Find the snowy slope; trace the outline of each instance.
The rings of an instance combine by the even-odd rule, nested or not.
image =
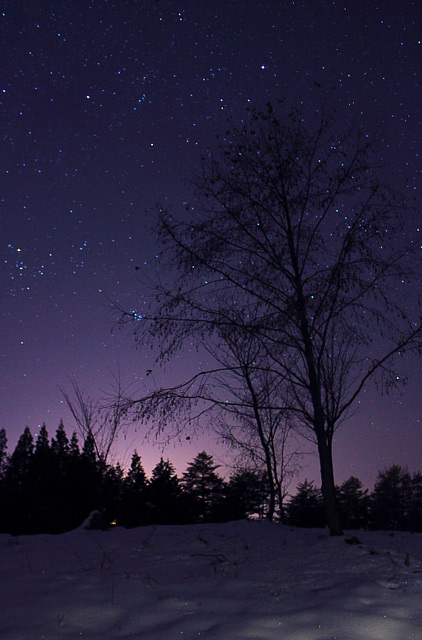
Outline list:
[[[127,530],[116,528],[105,532],[80,529],[58,536],[44,535],[15,537],[0,535],[1,608],[0,640],[118,639],[181,640],[422,640],[422,534],[356,532],[362,544],[346,544],[343,538],[329,538],[324,530],[301,530],[268,523],[238,521],[226,524],[148,527]]]

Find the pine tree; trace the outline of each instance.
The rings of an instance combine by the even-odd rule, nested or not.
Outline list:
[[[238,470],[230,478],[227,488],[227,492],[229,505],[229,513],[230,519],[234,519],[247,518],[253,515],[258,514],[262,518],[264,514],[269,495],[268,483],[263,473],[255,470]]]
[[[121,468],[119,462],[114,466],[108,464],[103,481],[103,490],[104,512],[106,522],[116,524],[122,524],[121,521],[122,503],[124,486],[123,471]]]
[[[50,452],[50,448],[49,437],[47,429],[45,423],[43,423],[38,433],[35,444],[35,450],[34,452],[38,455],[46,455]]]
[[[71,473],[70,450],[70,444],[62,420],[60,420],[55,436],[51,441],[50,449],[51,465],[54,470],[54,482],[51,488],[51,508],[54,513],[54,533],[64,532],[80,524],[72,516],[74,499]]]
[[[342,526],[346,529],[356,529],[363,528],[367,525],[369,501],[368,490],[364,490],[361,481],[357,478],[352,476],[341,485],[337,492],[337,498]]]
[[[139,454],[135,450],[132,456],[130,468],[123,482],[123,490],[122,505],[120,517],[120,524],[127,527],[135,527],[146,523],[148,519],[146,513],[145,501],[146,477]]]
[[[79,458],[80,456],[80,451],[77,433],[74,431],[72,434],[71,439],[69,445],[69,452],[70,458],[72,458],[75,460]]]
[[[31,464],[31,483],[35,498],[34,510],[32,518],[32,533],[39,533],[43,532],[48,533],[56,532],[55,519],[56,514],[54,502],[54,491],[59,481],[58,474],[54,468],[48,432],[44,422],[37,435],[34,451]]]
[[[67,528],[71,529],[80,525],[89,513],[89,505],[85,505],[86,499],[86,490],[84,484],[84,463],[79,445],[77,433],[73,431],[69,444],[69,449],[66,467],[65,490],[65,501],[67,505],[68,512],[67,517]]]
[[[14,475],[13,476],[16,483],[21,484],[29,472],[34,450],[33,437],[29,427],[25,427],[23,434],[19,438],[16,446],[10,458],[9,468],[10,474]]]
[[[75,498],[77,495],[77,504],[80,522],[79,524],[85,520],[92,510],[97,510],[102,511],[103,507],[102,476],[102,468],[97,459],[95,445],[92,437],[88,434],[84,442],[81,454],[76,462],[75,468],[77,475],[73,478],[73,482],[75,490]],[[77,455],[75,450],[74,455]]]
[[[159,524],[171,524],[182,523],[187,521],[185,510],[181,500],[181,487],[174,468],[172,464],[169,460],[164,460],[161,456],[160,460],[154,468],[151,477],[147,490],[148,505],[150,509],[152,522]]]
[[[124,483],[128,486],[134,487],[139,490],[144,490],[146,483],[146,475],[142,465],[141,458],[135,449],[131,459],[131,464],[129,469]]]
[[[216,510],[223,498],[223,490],[224,484],[222,479],[216,472],[220,465],[214,465],[213,456],[201,451],[188,466],[186,471],[183,475],[183,483],[185,491],[193,498],[195,514],[198,521],[211,521],[214,519]]]
[[[314,487],[313,482],[308,482],[305,478],[304,482],[299,484],[297,488],[297,493],[292,498],[287,506],[287,516],[289,524],[300,527],[325,527],[325,519],[322,500],[322,495],[320,490]]]
[[[5,519],[4,530],[14,534],[23,534],[31,532],[32,521],[34,510],[34,495],[31,474],[31,468],[34,451],[33,437],[29,428],[27,426],[20,437],[14,450],[9,459],[5,475],[5,494],[6,506],[5,511],[6,515]]]
[[[373,491],[370,497],[371,502],[370,507],[370,525],[372,529],[391,530],[405,530],[409,528],[408,515],[409,506],[411,501],[411,491],[410,487],[411,481],[409,474],[398,465],[394,465],[389,468],[379,472]]]
[[[69,440],[66,433],[63,422],[61,419],[58,428],[57,428],[55,437],[51,441],[51,449],[52,455],[56,463],[61,470],[65,467],[69,455],[70,449]]]

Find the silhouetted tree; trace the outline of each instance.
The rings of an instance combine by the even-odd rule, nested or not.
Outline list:
[[[75,421],[78,430],[84,441],[89,440],[93,444],[98,462],[106,466],[111,450],[119,435],[125,429],[125,421],[126,409],[123,402],[123,391],[119,376],[115,380],[112,402],[109,398],[94,399],[73,380],[71,382],[72,392],[61,391]]]
[[[123,492],[120,523],[127,527],[135,527],[148,522],[146,510],[146,488],[147,482],[145,472],[142,465],[141,458],[135,449],[131,459],[131,464],[123,483]]]
[[[34,449],[33,436],[28,426],[19,438],[16,446],[9,459],[5,475],[6,501],[6,507],[5,530],[15,534],[30,533],[32,516],[34,508],[34,495],[31,474],[31,468]]]
[[[116,524],[122,525],[122,512],[124,496],[124,475],[119,463],[115,465],[108,465],[103,476],[103,511],[105,520],[107,524],[115,523]]]
[[[173,465],[169,460],[164,460],[161,456],[160,460],[154,468],[147,489],[147,498],[152,522],[158,524],[181,524],[189,521],[189,514],[185,504],[182,498],[181,486]]]
[[[8,469],[9,473],[13,475],[16,484],[19,485],[23,480],[27,478],[30,470],[34,449],[33,437],[29,427],[25,427],[24,431],[18,440],[16,447],[11,455]]]
[[[287,506],[287,518],[289,524],[300,527],[323,527],[325,523],[324,511],[323,507],[321,491],[314,487],[313,483],[306,480],[298,485],[296,495],[292,497]]]
[[[257,514],[262,518],[268,509],[269,493],[268,481],[264,473],[254,470],[249,470],[239,470],[232,474],[227,485],[226,492],[228,500],[228,505],[227,510],[229,519],[243,519]]]
[[[76,460],[79,458],[80,454],[80,450],[77,433],[74,431],[72,434],[69,445],[69,455],[70,459],[72,459]]]
[[[121,317],[136,323],[136,335],[141,344],[147,339],[160,347],[159,357],[165,362],[188,341],[201,347],[226,327],[245,337],[253,336],[270,363],[266,367],[280,378],[282,402],[272,409],[287,409],[318,448],[326,520],[333,536],[342,533],[336,505],[332,452],[334,432],[349,415],[359,395],[370,380],[376,380],[382,389],[400,383],[394,362],[407,351],[421,352],[421,307],[414,293],[420,276],[419,243],[409,227],[404,234],[402,227],[408,223],[404,198],[380,179],[376,150],[360,129],[342,134],[320,109],[308,127],[304,115],[292,109],[277,115],[270,104],[264,112],[253,110],[249,119],[240,128],[230,127],[217,150],[204,156],[202,170],[194,179],[195,203],[178,217],[159,206],[154,224],[163,248],[162,257],[169,270],[168,280],[159,279],[150,311],[144,304],[140,312],[129,311]],[[157,390],[135,402],[139,416],[149,421],[154,414],[161,429],[166,413],[173,422],[179,388]],[[207,371],[183,391],[182,410],[189,412],[200,398]]]
[[[33,533],[50,532],[55,531],[55,519],[56,513],[54,496],[58,475],[53,463],[53,458],[50,446],[48,431],[44,422],[37,434],[35,445],[30,468],[30,479],[34,500],[31,521],[32,521],[31,528]]]
[[[368,491],[364,489],[361,481],[357,478],[352,476],[342,484],[337,493],[337,498],[342,525],[346,529],[356,529],[363,528],[367,525],[368,519],[369,498]]]
[[[408,527],[408,509],[411,501],[410,486],[411,480],[409,474],[398,465],[394,465],[389,468],[379,472],[377,478],[373,491],[370,497],[370,523],[372,528],[384,530],[406,530]]]
[[[52,502],[51,509],[54,514],[54,532],[63,532],[71,529],[80,524],[79,518],[72,517],[75,508],[74,501],[74,487],[72,475],[72,467],[70,451],[70,445],[62,419],[61,419],[59,425],[56,431],[55,438],[52,438],[50,446],[51,464],[54,470],[54,480],[50,489],[52,493]],[[75,479],[78,472],[75,468]]]
[[[75,506],[80,520],[79,525],[84,521],[91,511],[96,510],[102,511],[104,506],[102,487],[103,475],[105,471],[103,462],[98,460],[96,452],[95,442],[89,434],[84,442],[82,450],[79,457],[74,459],[73,470],[73,486],[75,493]]]
[[[197,521],[213,521],[216,510],[223,500],[223,488],[224,484],[222,479],[216,472],[220,465],[214,464],[213,457],[202,450],[187,467],[182,480],[184,489],[194,501],[194,509]]]
[[[52,438],[51,443],[51,452],[56,464],[59,468],[61,470],[65,468],[67,463],[70,451],[69,439],[68,439],[63,422],[61,419],[59,425],[56,431],[55,438]]]

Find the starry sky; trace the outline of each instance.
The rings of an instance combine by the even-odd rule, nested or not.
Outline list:
[[[155,267],[157,248],[144,213],[158,201],[177,210],[189,195],[187,182],[199,163],[201,151],[211,145],[230,116],[240,123],[248,107],[285,97],[289,102],[311,111],[323,100],[333,107],[339,130],[354,121],[381,141],[385,177],[421,203],[421,125],[422,11],[419,0],[317,0],[109,0],[41,1],[5,0],[0,17],[2,50],[0,79],[1,141],[0,239],[1,243],[0,426],[6,428],[11,449],[27,424],[35,434],[44,420],[52,436],[61,417],[70,431],[75,428],[59,388],[69,389],[73,378],[94,397],[109,391],[118,372],[125,387],[144,383],[153,355],[135,348],[128,334],[115,330],[110,299],[132,309],[145,294],[134,270],[139,264],[146,271]],[[409,380],[401,396],[379,397],[370,387],[361,399],[360,411],[339,431],[334,444],[337,483],[355,474],[371,488],[378,470],[393,463],[407,465],[411,471],[422,468],[421,442],[422,408],[420,389],[421,364],[411,357],[403,364]],[[224,455],[210,437],[165,450],[180,471],[203,447],[222,463]],[[141,432],[132,430],[121,444],[119,456],[123,463],[136,445],[148,473],[163,452],[142,443]],[[164,382],[173,382],[178,374],[197,370],[196,355],[187,348],[177,359]],[[319,481],[316,456],[305,456],[301,476]],[[422,226],[422,214],[415,213],[414,227]]]

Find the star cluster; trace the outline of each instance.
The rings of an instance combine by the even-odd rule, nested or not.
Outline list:
[[[110,371],[118,366],[129,383],[142,377],[149,356],[135,351],[128,337],[109,332],[113,322],[107,300],[118,299],[133,309],[142,295],[134,267],[154,262],[156,250],[144,213],[159,200],[176,208],[187,199],[186,181],[199,163],[200,155],[224,128],[228,117],[242,121],[248,107],[283,97],[311,111],[324,101],[333,111],[340,130],[355,121],[382,142],[382,159],[388,179],[420,201],[421,61],[420,7],[418,1],[405,0],[399,3],[327,0],[264,1],[254,0],[185,0],[151,0],[144,2],[107,0],[72,3],[56,0],[26,3],[5,0],[0,20],[3,53],[0,94],[2,156],[1,169],[1,273],[2,323],[0,353],[2,365],[0,425],[6,427],[11,442],[27,423],[32,427],[45,419],[52,432],[65,412],[58,389],[73,376],[95,393],[105,386]],[[363,418],[365,424],[386,422],[397,430],[404,408],[395,400],[386,419],[380,399],[379,412]],[[406,430],[414,436],[419,425],[420,406],[410,390]],[[185,366],[196,366],[193,356],[187,354]],[[419,369],[411,365],[411,382]],[[402,452],[409,442],[403,439]]]

